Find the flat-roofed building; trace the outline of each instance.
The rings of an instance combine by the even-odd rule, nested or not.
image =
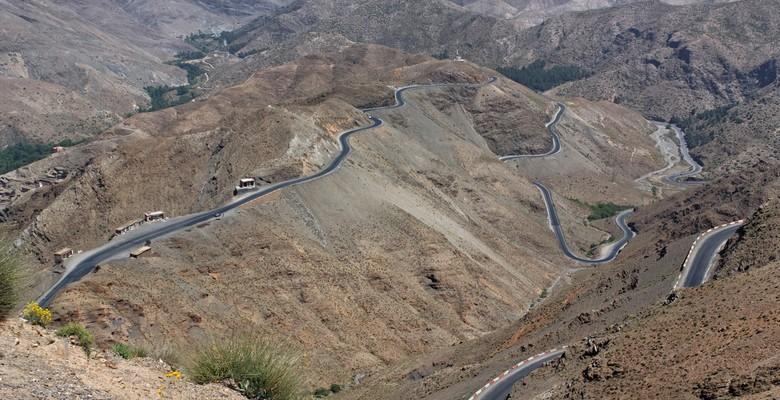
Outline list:
[[[148,212],[144,214],[144,221],[146,222],[150,222],[157,221],[165,219],[165,215],[163,211],[156,211],[152,212]]]
[[[131,230],[139,224],[140,224],[141,220],[135,220],[127,223],[115,229],[115,233],[116,235],[120,235],[127,232]]]
[[[133,258],[137,258],[147,253],[151,250],[151,247],[147,246],[143,246],[136,249],[130,253],[130,257]]]
[[[239,180],[239,185],[235,187],[234,194],[235,195],[236,195],[242,192],[254,189],[256,186],[256,180],[253,178],[244,178]]]
[[[54,259],[56,263],[60,263],[74,254],[73,250],[69,248],[63,248],[54,253]]]

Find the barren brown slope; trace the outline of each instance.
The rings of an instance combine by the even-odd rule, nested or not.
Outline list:
[[[706,284],[702,287],[683,291],[679,299],[668,305],[656,304],[635,318],[629,319],[621,331],[604,332],[593,339],[599,348],[595,352],[584,343],[571,351],[563,369],[575,371],[575,375],[553,388],[553,398],[587,397],[606,398],[623,398],[633,396],[679,399],[723,399],[727,398],[770,399],[780,395],[780,363],[778,359],[780,327],[778,265],[770,256],[756,258],[749,254],[755,251],[766,251],[777,247],[777,235],[765,234],[766,226],[777,224],[776,212],[777,202],[773,201],[765,205],[762,210],[750,217],[741,234],[733,239],[732,250],[721,262],[721,271],[748,271],[733,273]]]
[[[285,1],[228,1],[212,2],[192,0],[126,2],[110,0],[88,1],[73,0],[61,1],[36,0],[27,2],[0,1],[0,44],[0,87],[5,96],[0,100],[1,146],[16,141],[44,142],[87,137],[98,133],[127,114],[134,112],[149,101],[144,86],[187,84],[186,72],[167,63],[178,52],[192,48],[182,40],[185,35],[202,30],[207,32],[234,29],[257,15],[270,12]]]
[[[523,174],[500,163],[485,139],[505,128],[484,123],[490,115],[498,116],[510,105],[530,122],[528,150],[543,150],[549,140],[542,123],[551,117],[555,104],[514,83],[503,79],[472,94],[471,102],[446,104],[434,90],[410,94],[411,106],[381,115],[389,125],[355,138],[355,151],[341,171],[322,180],[282,192],[211,223],[154,244],[152,257],[108,263],[54,300],[61,320],[76,319],[88,324],[105,343],[127,338],[157,346],[232,330],[255,329],[274,337],[289,336],[306,351],[311,369],[319,383],[341,380],[411,355],[482,335],[524,315],[527,306],[567,264],[559,255],[539,194]],[[408,56],[377,46],[355,46],[335,55],[303,58],[299,62],[258,72],[243,84],[194,103],[129,119],[105,139],[117,148],[91,160],[54,191],[26,235],[46,264],[50,250],[66,244],[79,248],[101,243],[115,225],[153,209],[164,209],[172,215],[205,208],[227,198],[237,178],[248,175],[270,180],[311,172],[326,163],[335,152],[334,133],[365,122],[365,117],[349,104],[378,104],[390,98],[392,86],[416,82],[483,82],[493,73],[468,64]],[[85,222],[75,227],[66,221],[75,219]]]
[[[512,398],[578,398],[731,398],[740,395],[746,398],[773,398],[777,396],[777,292],[777,265],[771,258],[778,241],[774,230],[779,176],[771,169],[752,168],[750,175],[725,178],[693,192],[681,193],[639,211],[638,234],[616,263],[565,276],[540,303],[517,323],[482,338],[407,360],[376,373],[361,387],[345,394],[344,398],[374,399],[388,398],[465,399],[516,362],[564,344],[572,345],[563,361],[537,371],[515,386]],[[698,289],[682,291],[681,298],[669,305],[663,305],[675,283],[688,250],[699,231],[736,218],[748,218],[746,226],[723,257],[722,277]],[[741,267],[749,266],[749,274],[734,272]],[[759,258],[750,255],[758,250]]]
[[[756,90],[777,80],[776,58],[780,50],[776,45],[780,30],[780,22],[770,10],[777,9],[778,3],[772,0],[749,0],[724,4],[703,4],[678,7],[656,2],[645,2],[607,9],[556,17],[522,33],[516,44],[527,51],[521,53],[526,60],[541,59],[557,64],[576,65],[596,72],[592,77],[555,89],[558,94],[579,95],[594,99],[606,99],[626,104],[656,118],[683,117],[690,113],[742,101]]]
[[[2,1],[0,5],[0,23],[4,28],[0,34],[0,82],[4,95],[0,103],[0,118],[5,136],[13,134],[24,139],[46,141],[68,137],[82,137],[98,133],[126,113],[134,111],[134,105],[144,105],[147,99],[142,87],[149,85],[186,83],[185,73],[176,67],[164,64],[161,55],[121,37],[104,32],[91,21],[64,7],[47,1],[15,2]],[[139,27],[135,32],[141,36],[155,36],[147,29]]]
[[[156,255],[139,261],[110,263],[57,298],[55,308],[62,319],[82,319],[108,342],[122,338],[158,345],[168,340],[176,344],[207,335],[252,328],[274,338],[289,337],[304,349],[314,377],[325,382],[348,379],[352,374],[426,350],[483,334],[519,317],[530,300],[557,275],[555,244],[548,232],[545,212],[538,204],[538,193],[529,182],[500,163],[461,111],[449,116],[424,103],[385,115],[389,125],[354,139],[355,152],[338,174],[273,196],[209,224],[155,244]],[[275,132],[263,124],[253,125],[257,135],[273,136],[280,144],[281,154],[265,154],[259,159],[306,160],[295,174],[308,172],[327,161],[335,150],[332,135],[365,117],[331,95],[329,99],[312,106],[272,104],[270,109],[287,110],[288,118],[302,121]],[[192,114],[182,107],[167,111],[203,116],[208,102],[218,106],[231,97],[233,109],[253,113],[269,106],[234,94],[273,93],[267,85],[285,85],[287,95],[306,93],[298,101],[317,98],[333,83],[329,68],[313,73],[320,59],[308,58],[293,64],[258,73],[245,84],[190,106],[200,111]],[[406,82],[430,80],[485,81],[487,73],[468,64],[428,61],[394,69]],[[225,148],[239,144],[248,150],[248,141],[237,134],[225,139]],[[549,105],[539,101],[524,105],[531,112],[544,113]],[[166,131],[180,140],[183,117]],[[279,117],[259,115],[273,127]],[[228,196],[227,186],[215,194]],[[169,318],[172,309],[180,310],[177,317]],[[186,178],[172,175],[167,182]],[[183,189],[173,184],[171,192]]]

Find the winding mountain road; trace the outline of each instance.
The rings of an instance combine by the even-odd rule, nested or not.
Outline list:
[[[615,222],[624,234],[622,238],[609,244],[603,257],[595,259],[579,257],[568,246],[553,199],[551,191],[539,181],[532,182],[541,193],[548,217],[548,223],[556,238],[560,248],[566,257],[579,263],[590,266],[610,263],[636,234],[625,222],[626,218],[632,214],[634,210],[624,210],[616,216]],[[566,345],[561,350],[554,349],[528,359],[517,364],[489,382],[472,395],[468,400],[505,400],[516,382],[547,363],[565,355]],[[498,159],[502,161],[508,161],[522,159],[547,157],[560,153],[562,148],[557,126],[566,110],[564,103],[557,103],[558,108],[552,119],[545,125],[552,139],[551,149],[541,154],[506,155]]]
[[[703,166],[694,160],[690,154],[685,137],[685,133],[680,128],[672,124],[667,125],[675,132],[678,140],[680,153],[682,160],[686,162],[691,168],[687,171],[682,172],[663,177],[663,181],[670,184],[686,186],[702,184],[704,181],[696,180],[687,180],[698,175],[703,171]]]
[[[744,221],[737,221],[705,231],[694,243],[687,258],[675,288],[699,286],[707,280],[716,256],[731,236],[743,225]],[[586,265],[597,265],[607,263],[615,259],[620,251],[636,234],[626,225],[625,220],[634,210],[625,210],[616,216],[615,222],[623,232],[623,238],[609,245],[606,255],[599,259],[590,259],[579,257],[569,249],[557,214],[550,190],[540,182],[533,182],[542,194],[547,212],[550,225],[564,254],[569,258]],[[554,349],[528,359],[514,366],[489,382],[472,395],[468,400],[505,400],[516,382],[548,362],[564,356],[566,346],[559,350]],[[690,166],[690,170],[665,176],[662,181],[675,185],[686,186],[700,184],[704,181],[687,181],[702,172],[702,167],[690,156],[683,132],[677,126],[671,126],[678,138],[681,158]],[[561,151],[560,138],[555,127],[565,109],[559,102],[559,110],[547,126],[553,138],[552,149],[542,155],[517,155],[501,157],[502,161],[524,158],[539,157],[555,154]]]
[[[101,247],[79,254],[66,261],[66,269],[60,279],[39,298],[38,303],[47,307],[58,293],[68,285],[81,279],[101,263],[126,256],[134,249],[150,241],[162,238],[214,219],[245,204],[280,190],[323,178],[337,171],[342,165],[352,150],[348,140],[355,134],[379,127],[385,121],[369,114],[370,125],[351,129],[341,132],[338,137],[339,153],[329,164],[315,174],[275,183],[238,197],[226,204],[212,210],[183,216],[166,221],[145,226],[115,238]],[[577,262],[588,265],[600,265],[614,260],[622,249],[636,235],[624,222],[633,210],[627,210],[616,216],[615,222],[623,232],[623,238],[611,244],[606,256],[596,259],[582,258],[573,253],[567,245],[550,190],[540,182],[533,182],[541,193],[547,211],[549,224],[565,256]],[[561,357],[565,354],[565,348],[551,350],[518,363],[475,393],[470,400],[504,400],[515,382],[548,362]],[[511,155],[500,157],[501,161],[552,156],[562,151],[561,141],[556,127],[566,110],[565,104],[558,103],[558,110],[546,126],[552,138],[552,148],[543,154]],[[405,86],[394,90],[394,105],[362,109],[367,114],[373,111],[396,109],[407,105],[403,94],[412,89],[460,86],[465,87],[478,87],[494,83],[498,79],[494,77],[482,84],[441,84]],[[726,228],[712,234],[710,239],[705,240],[694,258],[711,262],[713,249],[718,249],[735,228]],[[702,166],[691,164],[693,170],[675,175],[674,181],[699,173]],[[693,272],[686,281],[694,283],[699,280],[700,272]],[[692,265],[706,265],[705,261],[696,261]],[[692,271],[699,271],[700,267],[694,267]]]
[[[117,237],[100,247],[77,255],[66,261],[66,269],[60,279],[39,298],[38,303],[45,307],[49,305],[60,291],[68,285],[81,279],[102,262],[125,257],[134,249],[150,241],[160,239],[214,219],[245,204],[283,189],[320,179],[335,172],[342,166],[352,149],[348,141],[352,135],[379,127],[385,122],[379,118],[369,115],[372,125],[347,130],[339,134],[338,139],[340,150],[336,157],[324,168],[313,175],[291,179],[263,187],[256,191],[237,197],[230,202],[213,210],[192,214],[145,226]],[[573,254],[567,246],[549,189],[536,181],[545,203],[551,228],[555,234],[562,250],[567,257],[582,263],[592,265],[605,263],[614,259],[625,244],[633,237],[633,233],[625,224],[626,212],[618,216],[616,222],[624,233],[624,237],[616,243],[608,255],[600,259],[584,259]],[[563,355],[565,350],[554,350],[517,364],[512,371],[493,381],[491,387],[480,395],[479,399],[499,399],[498,395],[509,391],[515,382],[551,360]],[[566,110],[565,105],[559,103],[556,115],[545,125],[552,137],[552,145],[549,151],[542,154],[520,155],[512,155],[501,157],[501,162],[524,158],[534,158],[551,156],[560,152],[562,148],[556,126]],[[404,95],[407,91],[419,88],[431,88],[456,86],[477,87],[494,83],[498,79],[494,77],[482,84],[453,84],[409,85],[394,90],[394,105],[370,108],[362,110],[367,113],[374,111],[396,109],[407,105]]]
[[[385,122],[369,114],[371,125],[350,129],[340,133],[338,139],[340,150],[336,157],[323,169],[312,175],[292,179],[265,186],[257,190],[235,198],[231,201],[213,210],[178,217],[167,221],[151,224],[117,237],[102,246],[74,256],[65,262],[65,270],[59,280],[38,299],[38,303],[44,307],[48,306],[58,293],[68,285],[79,280],[93,270],[100,263],[128,256],[132,250],[150,241],[162,238],[216,218],[245,204],[283,189],[320,179],[337,171],[342,165],[352,150],[348,140],[355,134],[379,127]],[[494,83],[498,79],[492,76],[487,82],[478,84],[450,84],[408,85],[394,90],[394,105],[362,109],[367,114],[373,111],[396,109],[407,105],[403,94],[410,90],[421,88],[436,88],[457,86],[462,87],[480,87]]]
[[[566,257],[579,263],[587,265],[598,265],[610,262],[616,258],[620,252],[635,235],[625,222],[626,218],[632,214],[634,210],[626,210],[618,214],[614,221],[623,233],[623,237],[618,240],[608,244],[607,254],[599,259],[584,258],[577,255],[569,248],[564,235],[553,199],[551,191],[539,181],[532,182],[539,190],[544,201],[550,227],[554,234],[562,251]],[[519,159],[540,158],[554,155],[562,152],[562,146],[557,126],[567,109],[563,103],[557,103],[558,108],[552,119],[545,125],[552,140],[552,146],[546,153],[538,154],[509,155],[500,157],[498,159],[505,162]]]
[[[542,195],[545,205],[547,211],[549,224],[557,239],[560,247],[565,256],[582,264],[589,265],[599,265],[611,262],[636,234],[626,224],[625,219],[633,213],[633,210],[625,210],[619,213],[615,218],[616,225],[620,228],[623,233],[623,237],[617,241],[608,244],[609,248],[606,255],[597,259],[583,258],[574,254],[568,246],[566,242],[564,233],[560,223],[550,190],[540,182],[534,182],[534,185],[538,188]]]
[[[519,159],[536,158],[547,157],[559,153],[562,149],[560,138],[559,134],[557,130],[557,125],[566,110],[566,106],[562,103],[557,103],[558,108],[554,116],[545,126],[550,134],[552,139],[552,144],[551,148],[548,152],[540,154],[533,154],[511,155],[499,157],[499,161],[507,161]]]
[[[55,296],[65,287],[69,284],[78,281],[91,271],[100,263],[125,256],[135,248],[143,245],[148,241],[158,239],[219,217],[225,213],[257,199],[283,189],[320,179],[335,172],[340,168],[352,149],[349,143],[349,139],[352,135],[381,126],[384,122],[382,120],[369,115],[372,124],[368,126],[355,128],[340,133],[338,140],[340,147],[339,153],[329,165],[313,175],[287,180],[263,187],[257,191],[236,198],[232,201],[215,209],[206,212],[196,213],[149,225],[115,238],[103,246],[86,252],[67,260],[66,270],[57,282],[39,298],[38,303],[43,306],[48,306]]]

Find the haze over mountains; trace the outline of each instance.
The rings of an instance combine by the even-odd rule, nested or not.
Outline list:
[[[16,343],[0,354],[0,394],[25,398],[149,398],[164,392],[171,398],[217,398],[237,394],[223,387],[176,383],[164,374],[175,368],[190,373],[186,351],[200,344],[252,331],[274,346],[298,351],[303,393],[297,400],[327,393],[337,399],[419,399],[576,398],[760,399],[780,396],[778,266],[780,199],[780,82],[778,76],[780,0],[707,1],[419,0],[135,0],[0,1],[0,155],[12,159],[19,145],[52,145],[69,138],[57,152],[18,162],[18,168],[0,176],[0,226],[23,258],[26,278],[22,299],[33,301],[97,250],[130,243],[138,258],[126,252],[98,261],[52,297],[53,324],[80,323],[94,335],[96,356],[88,361],[74,339],[58,339],[11,317],[0,323],[0,343]],[[711,229],[737,221],[741,224],[732,238],[713,247],[701,287],[676,290],[688,257]],[[490,398],[484,389],[523,359],[566,345],[565,355]],[[216,208],[236,200],[238,179],[254,178],[259,188],[314,174],[336,164],[331,174],[281,189],[225,212]],[[613,219],[623,209],[634,209],[627,222],[636,235],[608,264],[587,267],[564,255],[562,245],[583,259],[603,256],[623,233]],[[137,344],[171,365],[118,359],[115,344]],[[209,218],[134,244],[133,236],[202,212]],[[704,172],[678,182],[672,177],[689,169],[683,139]],[[157,209],[170,219],[157,224],[137,222]],[[350,154],[344,154],[343,131],[375,125],[350,137]],[[237,378],[213,381],[246,393]],[[76,365],[85,365],[86,384],[71,377]],[[133,389],[110,383],[130,372]],[[75,257],[62,263],[56,250],[75,249]],[[543,86],[537,92],[508,77]],[[29,377],[53,383],[41,389]],[[682,140],[667,122],[685,131]],[[537,185],[550,189],[549,201]]]

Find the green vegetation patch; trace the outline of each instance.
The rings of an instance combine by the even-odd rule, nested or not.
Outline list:
[[[94,342],[94,339],[91,333],[83,326],[77,323],[72,322],[63,326],[56,330],[55,335],[62,337],[73,337],[77,338],[78,343],[84,350],[88,357],[91,353],[91,349]]]
[[[545,69],[546,62],[542,60],[538,60],[522,68],[508,67],[497,68],[497,71],[509,78],[528,87],[538,91],[545,91],[567,82],[574,81],[586,78],[592,75],[591,72],[576,66],[553,66]]]
[[[32,143],[19,143],[8,146],[0,151],[0,174],[4,174],[23,166],[42,159],[46,157],[53,152],[53,148],[57,146],[65,147],[69,147],[81,142],[67,139],[57,143],[38,144]]]
[[[116,354],[125,359],[130,359],[138,357],[147,357],[147,351],[143,348],[123,343],[117,343],[112,346],[112,349]]]
[[[708,143],[714,139],[714,133],[711,128],[717,125],[730,121],[736,124],[740,124],[744,122],[739,116],[730,112],[734,105],[727,105],[692,115],[686,118],[673,117],[670,122],[676,125],[685,132],[687,144],[691,149]]]
[[[251,399],[286,400],[299,400],[307,397],[301,379],[302,374],[298,367],[298,357],[288,351],[253,337],[240,337],[229,339],[212,341],[199,346],[191,356],[185,371],[193,382],[200,384],[223,382],[227,381],[232,387]]]
[[[611,217],[616,215],[620,212],[632,208],[632,206],[620,205],[610,202],[605,203],[598,203],[594,205],[589,205],[591,213],[588,217],[589,220],[597,220]]]
[[[151,112],[186,103],[192,100],[196,96],[191,90],[190,86],[183,86],[173,87],[165,85],[160,86],[147,86],[145,89],[151,100],[149,107],[139,110],[142,112]]]
[[[0,321],[4,319],[14,310],[18,303],[21,283],[21,264],[16,254],[9,245],[3,243],[0,247]]]
[[[576,199],[570,198],[570,200],[583,207],[590,209],[591,213],[588,217],[588,220],[597,220],[611,217],[616,215],[622,211],[633,208],[633,206],[627,205],[619,205],[611,202],[592,204]]]
[[[197,50],[191,50],[189,51],[183,51],[178,53],[174,56],[177,61],[184,61],[200,59],[204,58],[207,55],[203,51]]]

